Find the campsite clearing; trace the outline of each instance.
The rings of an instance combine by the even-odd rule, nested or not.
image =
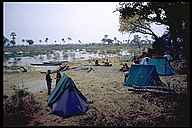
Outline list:
[[[42,108],[39,112],[34,114],[33,118],[28,126],[40,125],[41,126],[106,126],[168,126],[177,126],[176,122],[184,117],[177,115],[185,115],[177,112],[183,112],[184,108],[176,107],[180,103],[185,102],[180,98],[175,97],[167,95],[156,94],[148,92],[140,92],[128,91],[123,85],[124,76],[123,72],[119,72],[120,65],[115,63],[112,67],[94,66],[94,71],[87,72],[87,70],[82,70],[74,71],[76,70],[67,71],[66,74],[71,77],[74,81],[77,87],[82,93],[90,102],[90,109],[83,115],[74,116],[69,118],[64,119],[52,114],[50,114],[51,110],[47,105],[47,99],[48,99],[45,80],[43,75],[38,72],[28,72],[24,74],[23,73],[5,74],[4,81],[4,92],[8,94],[8,90],[5,90],[17,79],[25,79],[24,84],[31,92],[30,88],[32,87],[36,88],[41,86],[42,88],[33,92],[37,101],[41,103]],[[160,79],[167,84],[168,81],[171,87],[177,85],[178,91],[185,92],[187,87],[186,75],[179,75],[175,75],[166,77],[161,75]],[[53,86],[54,88],[55,81],[53,81]],[[29,84],[25,84],[28,81]]]

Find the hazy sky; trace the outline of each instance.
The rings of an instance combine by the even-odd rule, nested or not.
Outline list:
[[[39,39],[44,40],[47,36],[52,44],[56,39],[58,43],[62,41],[60,40],[64,37],[66,41],[69,36],[76,42],[80,40],[85,43],[92,42],[101,42],[101,40],[105,34],[109,35],[109,38],[113,39],[115,36],[119,39],[128,39],[128,34],[123,35],[118,31],[119,25],[119,13],[113,13],[113,12],[118,4],[118,2],[36,2],[38,3],[32,2],[4,2],[4,35],[9,38],[9,34],[12,32],[16,32],[17,44],[22,44],[21,39],[34,39],[35,43],[39,43]],[[160,35],[164,32],[162,27],[154,27],[155,31]]]

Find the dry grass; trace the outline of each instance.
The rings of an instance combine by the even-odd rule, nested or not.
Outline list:
[[[88,73],[87,70],[71,71],[67,71],[66,74],[72,78],[76,84],[77,87],[88,100],[93,102],[90,105],[90,109],[83,115],[76,116],[64,119],[49,113],[52,112],[47,105],[47,92],[45,89],[42,93],[36,92],[35,95],[35,99],[41,103],[43,109],[34,115],[33,120],[28,124],[31,126],[37,125],[46,126],[51,126],[55,125],[60,126],[119,126],[161,126],[161,123],[157,123],[161,121],[164,126],[169,126],[169,123],[165,120],[175,120],[176,116],[174,114],[177,109],[175,107],[178,103],[173,99],[166,102],[166,98],[169,99],[169,96],[161,95],[157,95],[143,92],[139,93],[128,91],[124,88],[122,83],[124,78],[124,74],[117,69],[121,68],[117,61],[112,67],[93,66],[94,71]],[[174,81],[180,81],[181,88],[186,88],[186,82],[185,84],[186,75],[176,75],[169,78],[161,77],[162,81],[169,82],[173,85],[175,84]],[[33,75],[33,72],[31,75],[36,81],[40,79],[39,75]],[[7,75],[4,80],[9,80],[6,78],[17,79],[13,76]],[[153,96],[155,100],[149,100],[150,98],[153,99]],[[23,77],[27,77],[24,74]],[[170,126],[173,126],[170,122]],[[166,104],[169,106],[167,108]],[[166,108],[166,112],[164,111]],[[115,62],[115,60],[112,61]]]

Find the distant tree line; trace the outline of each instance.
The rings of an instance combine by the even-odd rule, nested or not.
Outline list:
[[[146,39],[141,40],[141,37],[139,35],[135,34],[133,39],[131,41],[130,39],[121,41],[116,38],[118,37],[114,37],[114,39],[112,39],[108,38],[108,35],[104,35],[104,39],[103,37],[101,41],[103,44],[112,45],[114,44],[121,45],[123,42],[129,45],[130,46],[138,46],[136,47],[141,48],[143,44],[152,44],[152,40],[147,39],[146,35],[145,37]]]
[[[9,35],[11,39],[9,39],[5,36],[3,36],[3,42],[4,46],[9,46],[7,47],[11,46],[15,46],[16,44],[16,33],[15,32],[11,32],[11,34]],[[22,39],[21,42],[23,42],[25,45],[25,43],[29,45],[32,45],[36,42],[34,40],[30,39]],[[65,38],[67,39],[63,38],[61,38],[60,42],[59,40],[60,44],[61,46],[61,41],[64,45],[67,41],[72,41],[74,40],[70,37]],[[48,44],[49,40],[49,38],[47,37],[43,38],[45,39],[41,39],[37,42],[39,42],[39,44],[46,43],[44,44]],[[83,42],[80,40],[76,41],[80,44]],[[59,41],[55,40],[54,40],[55,43]]]
[[[133,40],[129,40],[131,39],[121,41],[116,38],[118,37],[114,37],[113,39],[108,38],[108,37],[107,33],[105,36],[104,34],[104,38],[100,41],[102,41],[102,44],[113,45],[121,45],[123,42],[128,44],[132,46],[138,46],[139,48],[143,45],[141,44],[150,44],[151,41],[149,40],[139,40],[142,38],[138,35],[134,35],[134,36]],[[11,39],[10,41],[7,37],[4,36],[3,43],[4,41],[4,46],[15,46],[16,44],[16,33],[14,32],[13,31],[10,35]],[[36,42],[35,41],[31,39],[22,39],[21,41],[25,44],[32,45]],[[39,44],[42,44],[44,41],[44,43],[48,43],[50,38],[46,37],[42,40],[42,39],[39,40]],[[61,38],[61,42],[63,42],[64,45],[66,42],[66,40],[70,41],[74,40],[70,37],[65,38]],[[82,44],[82,41],[80,40],[77,41],[79,42],[77,43]],[[53,41],[56,42],[57,42],[57,40]],[[61,45],[61,43],[59,44]],[[92,44],[94,44],[93,42]]]

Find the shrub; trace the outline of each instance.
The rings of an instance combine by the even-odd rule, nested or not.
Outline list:
[[[14,89],[14,93],[13,95],[8,97],[9,98],[4,99],[3,103],[4,115],[4,126],[25,126],[30,120],[34,113],[38,112],[41,107],[40,108],[40,104],[35,101],[34,96],[33,94],[27,91],[27,89],[23,88],[15,88],[14,86],[13,91]]]

